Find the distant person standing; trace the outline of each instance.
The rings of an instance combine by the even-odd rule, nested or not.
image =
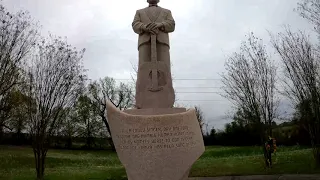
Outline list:
[[[266,164],[268,167],[272,167],[272,152],[273,154],[276,150],[276,143],[274,138],[271,138],[269,135],[267,142],[265,144],[265,156]]]

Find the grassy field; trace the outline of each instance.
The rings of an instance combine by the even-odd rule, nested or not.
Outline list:
[[[206,177],[230,175],[276,174],[291,174],[320,173],[320,169],[315,169],[313,165],[313,161],[310,149],[295,147],[278,147],[278,151],[274,158],[274,165],[272,169],[264,169],[260,147],[207,147],[205,152],[199,160],[194,165],[191,170],[191,176],[198,177]],[[46,161],[46,168],[45,172],[47,180],[126,180],[125,171],[115,153],[104,151],[80,151],[58,150],[49,150]],[[21,147],[16,147],[0,146],[0,179],[11,180],[35,180],[34,158],[31,148]]]

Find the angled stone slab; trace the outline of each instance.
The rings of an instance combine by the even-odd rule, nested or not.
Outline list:
[[[111,131],[113,141],[119,158],[126,170],[128,180],[187,180],[190,168],[197,159],[201,156],[205,149],[201,132],[194,108],[184,112],[173,113],[172,110],[167,113],[162,109],[163,115],[137,115],[139,110],[135,112],[129,111],[130,114],[120,111],[112,103],[107,103],[107,115]]]

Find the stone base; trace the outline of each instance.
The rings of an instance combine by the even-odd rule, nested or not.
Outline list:
[[[107,103],[107,115],[111,131],[113,141],[119,158],[126,170],[128,180],[187,180],[191,166],[201,155],[205,149],[199,124],[194,109],[188,110],[187,112],[185,108],[155,109],[139,109],[127,110],[123,112],[114,107],[112,103]]]

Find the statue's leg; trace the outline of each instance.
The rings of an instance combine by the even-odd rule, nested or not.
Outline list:
[[[166,89],[168,89],[170,90],[168,91],[173,93],[173,95],[167,97],[170,98],[169,102],[170,101],[174,102],[175,97],[173,88],[171,70],[170,53],[169,49],[170,49],[168,45],[160,43],[157,43],[157,60],[163,63],[167,66],[167,70],[168,72],[161,73],[159,79],[159,84],[163,86],[166,85]]]
[[[170,72],[171,74],[171,70],[170,55],[169,46],[161,43],[157,43],[157,57],[158,61],[162,61],[163,62],[167,65]]]
[[[139,67],[145,62],[150,62],[151,60],[151,44],[152,43],[148,42],[143,44],[139,47],[139,64],[138,68]]]
[[[146,82],[142,82],[144,81],[139,78],[141,76],[138,74],[142,73],[143,74],[145,73],[140,71],[142,70],[140,68],[143,63],[150,62],[151,60],[151,43],[149,42],[141,45],[138,50],[139,50],[139,54],[138,67],[136,86],[136,93],[135,97],[136,103],[136,108],[140,109],[142,106],[142,99],[143,98],[139,97],[144,95],[140,93],[145,91],[143,91],[143,87],[144,87]]]

